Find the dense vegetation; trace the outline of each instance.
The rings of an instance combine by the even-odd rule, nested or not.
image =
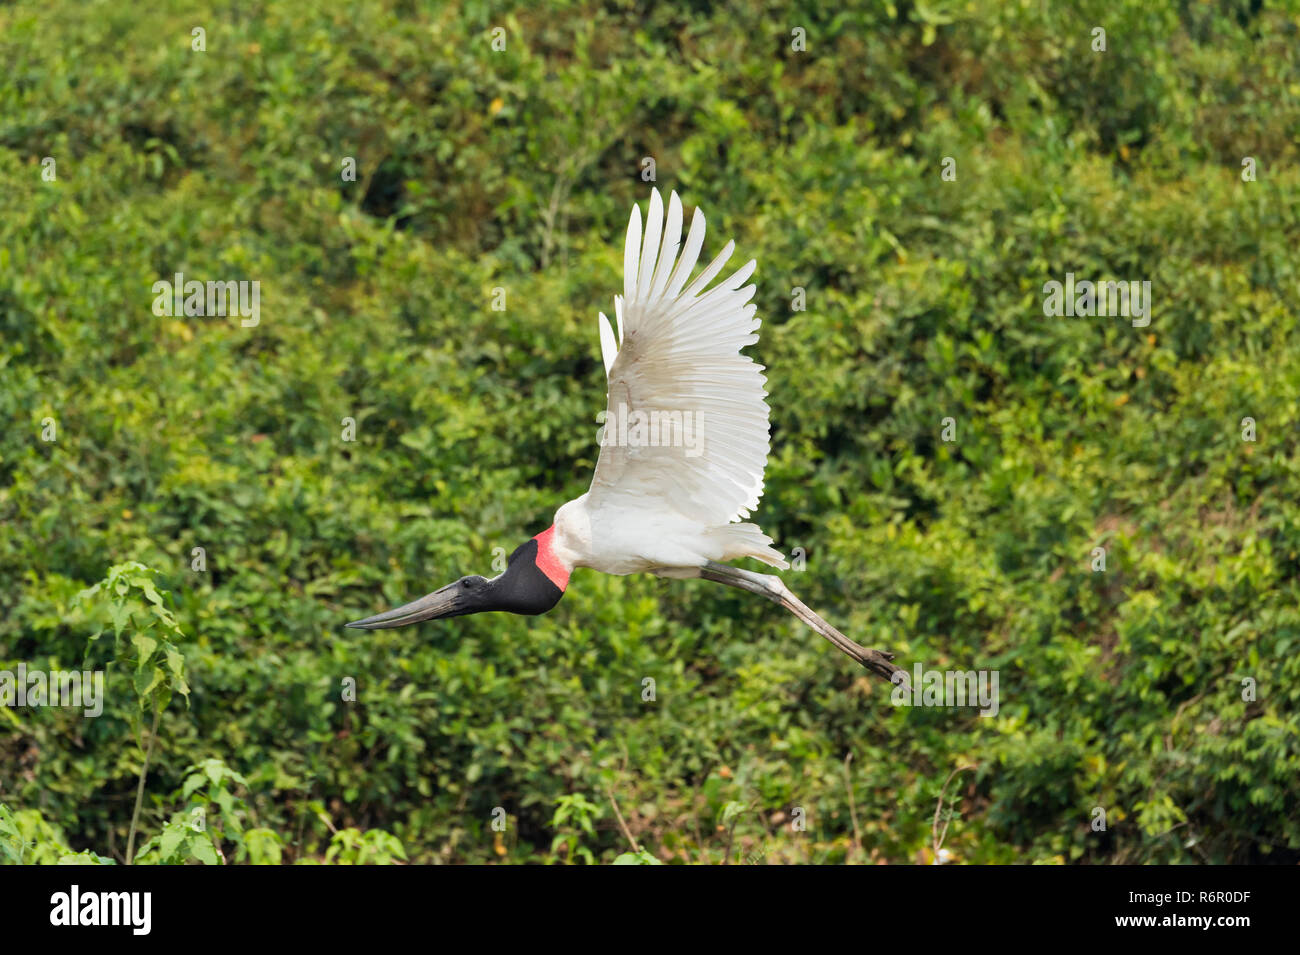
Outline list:
[[[18,0],[0,11],[0,670],[108,667],[105,712],[0,706],[0,858],[125,860],[145,752],[150,754],[134,846],[140,861],[613,861],[634,840],[662,861],[927,861],[947,820],[942,848],[957,862],[1294,862],[1300,859],[1300,328],[1300,8],[1259,0],[653,4],[618,0],[518,4],[265,2],[250,6]],[[890,692],[777,607],[713,584],[577,572],[562,604],[542,618],[489,615],[370,634],[341,626],[476,571],[547,526],[556,507],[587,488],[604,394],[595,316],[621,287],[622,237],[631,203],[647,199],[646,156],[659,185],[709,216],[706,256],[734,237],[740,262],[754,256],[774,440],[759,521],[783,549],[807,554],[790,587],[859,643],[895,650],[902,665],[999,671],[1000,712],[890,706]],[[1043,284],[1076,277],[1151,281],[1152,319],[1045,317]],[[261,282],[260,320],[154,315],[152,285],[174,276]]]

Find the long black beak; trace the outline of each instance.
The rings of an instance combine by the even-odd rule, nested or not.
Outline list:
[[[461,581],[456,581],[432,593],[394,609],[345,625],[350,628],[371,630],[401,627],[427,620],[460,615],[469,611],[463,599],[464,589]]]

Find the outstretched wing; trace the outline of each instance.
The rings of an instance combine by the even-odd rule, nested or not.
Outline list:
[[[753,259],[707,292],[735,249],[732,241],[694,281],[687,284],[701,250],[705,229],[704,215],[697,208],[680,257],[683,214],[677,193],[671,193],[666,216],[658,189],[652,192],[644,235],[639,207],[632,210],[625,246],[623,295],[615,297],[617,336],[604,312],[599,315],[600,341],[609,383],[601,451],[588,497],[594,505],[637,502],[652,507],[670,507],[708,527],[744,519],[759,502],[769,447],[769,415],[762,367],[739,351],[758,340],[754,285],[742,286],[756,268]]]

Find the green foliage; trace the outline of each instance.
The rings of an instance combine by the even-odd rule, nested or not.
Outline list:
[[[183,657],[175,642],[184,638],[182,632],[154,582],[157,572],[134,560],[108,568],[105,579],[78,594],[73,606],[84,607],[93,615],[97,611],[106,614],[112,625],[115,643],[114,662],[123,665],[132,675],[132,685],[141,711],[148,712],[165,709],[174,691],[188,698],[190,691],[185,679]],[[89,636],[92,643],[102,635],[101,631]]]
[[[230,7],[18,1],[0,10],[0,529],[0,669],[108,667],[104,713],[0,706],[0,859],[125,861],[137,784],[142,863],[615,862],[632,854],[605,794],[613,794],[638,845],[663,862],[923,861],[946,779],[953,815],[942,846],[959,862],[1224,863],[1300,860],[1300,268],[1300,12],[1294,3],[998,2],[658,4],[564,0],[534,5],[268,2],[251,18]],[[658,185],[708,215],[707,256],[732,237],[755,273],[774,430],[760,524],[808,566],[786,577],[793,591],[861,644],[895,650],[904,666],[998,669],[1002,706],[991,719],[967,710],[900,707],[824,642],[770,605],[712,584],[575,573],[564,602],[540,619],[490,615],[365,634],[341,625],[477,571],[542,529],[589,481],[604,387],[594,316],[621,287],[622,236],[646,156],[655,158]],[[1150,279],[1156,301],[1151,323],[1043,316],[1042,286],[1070,271],[1091,279]],[[154,316],[152,284],[181,270],[188,278],[261,281],[261,322]],[[194,25],[206,28],[207,52],[190,49]]]
[[[625,852],[617,856],[611,864],[616,865],[660,865],[665,864],[646,850],[642,849],[635,852]]]
[[[591,850],[581,842],[583,836],[595,837],[593,821],[600,813],[600,807],[586,798],[579,792],[559,797],[549,825],[558,832],[552,841],[551,852],[568,864],[580,859],[588,864],[593,864],[596,860]]]
[[[79,864],[112,865],[114,861],[89,851],[75,852],[68,846],[66,838],[61,830],[44,819],[40,811],[33,809],[14,812],[0,802],[0,864],[26,865],[41,864],[75,865]]]
[[[405,861],[407,856],[399,840],[391,834],[378,830],[361,831],[355,828],[348,828],[335,833],[325,854],[325,862],[339,865],[394,864],[400,860]]]
[[[144,844],[135,860],[137,864],[179,864],[191,860],[213,865],[228,858],[223,844],[230,841],[237,849],[236,859],[243,860],[250,854],[246,846],[244,821],[248,811],[245,802],[231,791],[231,785],[247,788],[247,779],[231,770],[218,758],[210,758],[190,768],[178,795],[186,808],[174,813],[158,835]],[[274,845],[260,835],[255,841],[259,858],[265,861],[269,854],[276,854]]]

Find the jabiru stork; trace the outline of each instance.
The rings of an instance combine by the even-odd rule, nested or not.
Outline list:
[[[536,616],[558,604],[576,567],[617,575],[648,573],[667,578],[704,578],[756,594],[780,604],[856,661],[887,680],[903,670],[889,662],[893,654],[864,648],[852,641],[803,604],[777,576],[752,572],[723,563],[748,557],[783,570],[790,566],[756,524],[742,521],[758,505],[770,443],[764,369],[740,350],[758,341],[754,284],[744,285],[757,266],[753,259],[707,291],[734,252],[732,240],[689,285],[705,236],[705,218],[697,207],[682,249],[683,205],[673,191],[666,212],[657,188],[652,192],[644,232],[639,206],[634,204],[625,241],[623,295],[614,297],[617,333],[604,313],[598,313],[599,336],[608,385],[606,418],[598,460],[589,491],[558,508],[551,526],[516,549],[497,577],[467,576],[403,606],[346,625],[372,631],[494,610]],[[644,423],[658,414],[667,425],[667,442],[645,433]]]

